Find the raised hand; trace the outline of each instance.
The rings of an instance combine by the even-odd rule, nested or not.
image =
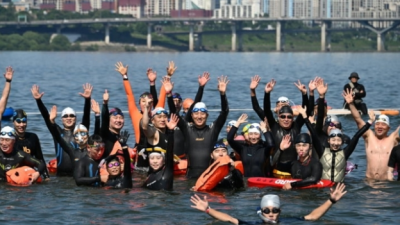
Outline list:
[[[13,75],[14,71],[11,66],[10,66],[6,68],[6,73],[5,71],[4,76],[6,80],[10,80],[10,82],[13,78]]]
[[[148,68],[146,73],[149,81],[151,83],[155,82],[155,81],[157,77],[157,72],[152,70],[151,68]]]
[[[284,150],[288,149],[291,145],[291,136],[289,134],[285,135],[282,139],[282,140],[280,144],[280,150],[284,151]]]
[[[255,75],[255,76],[251,78],[250,89],[252,90],[256,89],[261,79],[259,76],[260,75]]]
[[[320,96],[325,96],[326,93],[328,89],[328,84],[323,82],[325,81],[322,79],[320,79],[317,83],[317,90]]]
[[[177,125],[179,121],[179,117],[175,114],[171,114],[170,116],[170,120],[165,122],[167,123],[166,124],[169,130],[174,130]]]
[[[31,89],[32,97],[33,95],[34,99],[39,100],[37,99],[41,99],[44,94],[44,92],[40,93],[40,90],[38,85],[33,85]]]
[[[122,76],[127,75],[128,71],[128,67],[127,65],[125,66],[121,63],[123,62],[118,62],[115,64],[116,70],[117,71],[122,75]]]
[[[265,132],[269,130],[270,130],[269,127],[268,121],[266,117],[264,117],[264,121],[261,121],[260,123],[260,127],[263,132]]]
[[[374,111],[375,110],[369,110],[368,112],[369,118],[371,122],[371,124],[373,124],[376,118]]]
[[[107,89],[105,89],[105,92],[103,94],[103,103],[106,104],[108,103],[109,99],[109,94]]]
[[[198,196],[195,193],[195,195],[191,197],[191,202],[195,205],[191,205],[191,207],[197,209],[201,211],[206,211],[209,205],[208,200],[207,202],[207,198],[205,195],[203,200]]]
[[[320,79],[319,77],[315,77],[314,79],[309,82],[309,90],[310,92],[314,91],[317,87],[318,80]]]
[[[127,146],[127,141],[130,135],[128,131],[126,130],[124,130],[124,131],[120,133],[119,138],[118,140],[122,147],[123,146]]]
[[[165,76],[161,81],[166,92],[167,93],[171,93],[172,89],[173,91],[174,84],[175,83],[171,82],[171,78],[169,76]]]
[[[248,116],[248,115],[244,113],[237,119],[236,123],[237,121],[237,125],[238,123],[239,125],[243,123],[247,123],[248,121],[247,122]]]
[[[86,99],[91,97],[91,92],[92,94],[93,86],[89,83],[87,83],[83,85],[84,93],[79,93],[82,97],[86,98]]]
[[[348,90],[344,90],[342,94],[342,95],[344,98],[347,104],[349,104],[353,103],[354,99],[353,94],[351,90],[352,89],[346,89]]]
[[[276,82],[273,78],[271,81],[267,83],[265,87],[265,91],[266,93],[270,93],[273,89],[276,83]]]
[[[173,61],[169,61],[169,64],[167,68],[166,67],[167,73],[167,75],[171,77],[174,73],[176,71],[177,67],[175,67],[175,65]]]
[[[229,79],[228,81],[227,76],[220,75],[222,76],[218,77],[218,89],[220,93],[224,94],[226,92],[227,84],[229,83]]]
[[[52,106],[52,107],[50,111],[49,118],[50,120],[54,125],[55,119],[57,116],[57,106],[56,105]]]
[[[306,86],[300,82],[300,80],[298,80],[298,82],[293,84],[300,90],[303,95],[305,95],[307,92]]]
[[[331,187],[330,192],[330,199],[334,200],[335,201],[339,201],[342,197],[344,195],[348,192],[344,190],[346,186],[342,183],[338,183],[335,189],[333,190]]]
[[[100,107],[98,103],[99,102],[97,102],[93,99],[91,99],[91,108],[93,112],[97,115],[101,114],[100,113]]]
[[[307,112],[306,114],[307,106],[303,106],[305,107],[298,107],[297,110],[302,116],[305,120],[307,117]]]
[[[203,74],[198,76],[199,87],[200,86],[205,86],[208,81],[210,80],[210,76],[209,72],[204,72]]]

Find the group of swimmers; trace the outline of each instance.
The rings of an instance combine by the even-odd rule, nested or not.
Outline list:
[[[400,160],[400,148],[398,144],[398,129],[388,136],[390,125],[388,116],[381,115],[376,118],[373,112],[369,112],[369,121],[363,121],[354,103],[355,96],[352,88],[345,88],[342,94],[359,129],[357,133],[351,138],[344,134],[339,119],[335,116],[328,116],[325,98],[329,87],[320,76],[310,81],[307,87],[299,81],[295,85],[302,94],[302,105],[293,110],[287,97],[279,97],[272,111],[270,96],[277,82],[273,79],[266,84],[262,109],[256,97],[256,89],[261,79],[258,75],[252,77],[250,85],[251,102],[254,110],[262,122],[258,123],[248,123],[246,114],[242,114],[236,121],[230,121],[227,126],[227,139],[219,139],[220,132],[225,125],[229,113],[228,100],[226,92],[229,81],[226,76],[218,77],[218,90],[220,94],[221,110],[215,121],[207,125],[209,112],[202,98],[205,86],[210,79],[210,74],[205,72],[198,77],[199,88],[194,100],[188,98],[184,100],[179,93],[173,92],[174,86],[172,77],[176,70],[175,64],[171,61],[167,68],[167,75],[162,78],[162,86],[158,97],[155,85],[157,73],[149,68],[146,73],[150,84],[150,92],[144,92],[136,101],[128,76],[128,67],[118,62],[115,67],[122,78],[127,98],[129,113],[135,133],[135,146],[128,146],[127,142],[130,135],[127,131],[123,131],[125,115],[120,108],[108,109],[109,95],[106,89],[103,95],[103,103],[101,109],[99,103],[90,98],[93,88],[90,84],[83,85],[84,107],[82,121],[77,123],[76,113],[70,106],[61,111],[62,127],[56,123],[57,106],[53,106],[49,112],[42,101],[44,94],[40,92],[39,86],[33,85],[31,91],[47,127],[54,140],[56,159],[51,162],[56,169],[57,176],[72,176],[77,185],[102,186],[117,188],[132,188],[132,170],[148,174],[142,187],[154,190],[173,190],[174,166],[182,160],[187,160],[186,176],[191,179],[199,179],[202,184],[210,178],[204,178],[204,173],[212,170],[224,160],[229,170],[215,181],[213,187],[236,189],[244,187],[244,177],[262,177],[295,178],[301,181],[285,184],[283,188],[287,190],[317,183],[321,178],[340,183],[344,180],[347,161],[354,150],[361,136],[365,139],[367,166],[366,177],[380,180],[392,180],[394,167]],[[35,168],[32,181],[42,177],[45,181],[50,178],[37,135],[26,131],[28,118],[24,110],[18,108],[13,115],[13,127],[2,127],[0,137],[0,179],[6,181],[9,170],[24,166]],[[280,213],[279,196],[271,195],[263,198],[259,215],[263,222],[277,221]],[[303,218],[307,220],[318,219],[337,201],[346,193],[344,185],[339,184],[335,190],[331,190],[330,200]],[[194,195],[191,200],[197,209],[208,212],[212,217],[237,224],[246,223],[209,208],[207,200]],[[0,102],[0,118],[6,107],[14,71],[8,66],[4,75],[6,82]],[[93,134],[89,134],[90,122],[90,109],[95,113],[95,122]],[[304,123],[308,129],[308,133],[300,133]],[[241,124],[245,124],[241,134],[237,134]],[[369,129],[375,121],[375,130]],[[164,108],[167,101],[169,112]],[[229,156],[228,147],[233,150]],[[317,90],[319,97],[313,96]],[[193,190],[199,190],[197,184]]]

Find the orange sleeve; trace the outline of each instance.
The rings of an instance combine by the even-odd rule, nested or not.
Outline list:
[[[139,109],[137,108],[135,100],[129,80],[125,80],[123,81],[125,90],[127,96],[127,100],[129,113],[132,123],[133,129],[134,127],[135,137],[136,143],[139,143],[140,137],[140,121],[142,117],[142,115]]]
[[[159,96],[157,106],[156,104],[155,109],[156,107],[160,107],[165,109],[166,96],[166,92],[164,87],[162,84]]]

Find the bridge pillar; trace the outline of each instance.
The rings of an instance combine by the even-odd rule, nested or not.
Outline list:
[[[284,28],[284,22],[282,21],[277,21],[276,28],[276,51],[284,51],[285,45],[285,37],[282,31],[282,28]]]
[[[377,35],[377,50],[378,52],[385,51],[384,42],[385,44],[385,33],[378,32]]]
[[[147,48],[150,49],[152,48],[152,33],[151,35],[152,31],[152,27],[151,23],[148,23],[147,32]]]
[[[385,34],[391,30],[395,29],[399,24],[400,26],[400,21],[395,21],[388,27],[384,29],[379,30],[369,23],[365,21],[356,21],[359,23],[364,26],[368,29],[372,31],[377,34],[377,50],[378,52],[383,51],[385,51],[384,43],[385,41]]]
[[[194,51],[194,25],[192,24],[190,24],[189,39],[189,51]]]
[[[109,31],[110,27],[110,24],[106,24],[105,27],[105,43],[108,44],[110,43],[110,29]]]
[[[234,23],[232,23],[231,27],[232,31],[231,44],[231,51],[236,51],[236,41],[237,37],[236,32],[236,24]]]
[[[330,31],[326,31],[331,27],[331,23],[330,22],[322,21],[321,28],[321,52],[330,51],[331,45],[330,47],[331,37]]]
[[[243,51],[243,37],[242,26],[242,22],[238,22],[238,51]]]

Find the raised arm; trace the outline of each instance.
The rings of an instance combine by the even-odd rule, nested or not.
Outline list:
[[[276,83],[276,82],[273,78],[271,81],[267,83],[265,87],[264,104],[264,110],[265,116],[267,119],[270,127],[272,128],[276,123],[276,122],[271,109],[270,97],[270,93],[273,89]]]
[[[210,75],[208,72],[204,72],[203,74],[198,76],[198,79],[199,87],[197,92],[193,103],[186,114],[184,118],[184,120],[188,122],[193,122],[190,111],[191,112],[194,106],[197,102],[201,102],[205,86],[210,79]]]
[[[174,130],[178,123],[179,119],[179,117],[175,114],[171,114],[170,116],[170,120],[166,122],[167,128],[168,143],[167,148],[165,165],[167,169],[168,167],[171,174],[173,179],[174,158],[174,150],[173,152],[174,146]]]
[[[291,136],[292,135],[288,134],[282,137],[281,143],[277,143],[278,150],[274,152],[276,153],[273,155],[271,165],[273,166],[277,163],[279,162],[280,154],[291,146]]]
[[[130,135],[126,129],[125,131],[121,132],[121,134],[119,140],[118,140],[122,148],[124,160],[124,172],[123,170],[124,175],[123,180],[124,178],[123,187],[124,188],[132,188],[132,176],[130,159],[129,152],[127,144],[127,141]]]
[[[248,118],[247,114],[242,114],[237,120],[235,124],[233,125],[231,129],[228,133],[227,136],[227,140],[229,144],[235,151],[237,153],[240,155],[242,151],[243,146],[242,145],[240,142],[234,140],[235,136],[236,133],[240,124],[245,123],[247,122],[247,118]]]
[[[103,95],[103,102],[101,116],[101,126],[100,133],[102,137],[103,138],[105,139],[109,130],[109,127],[110,119],[108,106],[109,96],[107,89],[106,89]]]
[[[361,138],[363,134],[368,131],[372,124],[374,123],[375,119],[375,115],[373,111],[371,110],[367,113],[369,113],[369,118],[370,118],[366,124],[360,129],[357,132],[353,137],[348,145],[347,145],[344,150],[345,158],[347,161],[348,159],[355,149],[359,140],[360,136]]]
[[[305,216],[304,217],[305,220],[317,220],[321,217],[329,210],[331,206],[341,199],[343,195],[344,195],[348,192],[346,191],[345,190],[345,185],[342,183],[338,183],[334,191],[331,187],[330,192],[330,198],[322,204],[322,205],[315,209],[309,214]]]
[[[305,85],[300,82],[300,80],[296,83],[293,84],[298,88],[302,95],[302,107],[306,107],[309,103],[308,102],[307,89]],[[305,119],[301,116],[297,116],[296,120],[294,122],[299,126],[297,127],[302,127],[304,125]],[[307,111],[307,115],[309,115],[308,113]]]
[[[6,80],[2,95],[1,99],[0,100],[0,126],[1,124],[1,119],[6,107],[9,95],[11,88],[11,83],[13,76],[14,71],[13,71],[12,67],[7,67],[4,76]]]
[[[94,111],[95,117],[95,121],[94,134],[100,135],[101,137],[100,132],[100,107],[98,102],[96,102],[93,98],[91,101],[91,106],[93,113]]]
[[[31,89],[32,95],[34,99],[35,99],[39,110],[42,116],[49,131],[52,129],[52,122],[54,122],[55,121],[50,121],[49,113],[47,109],[43,103],[41,99],[44,94],[43,92],[41,93],[38,85],[33,85]]]
[[[85,98],[84,108],[83,113],[82,123],[89,131],[90,127],[90,117],[91,99],[91,95],[93,88],[93,87],[91,84],[87,83],[83,85],[84,92],[83,93],[79,93],[81,96]]]
[[[155,83],[157,76],[157,72],[152,70],[151,68],[148,68],[146,73],[150,84],[150,92],[153,97],[153,104],[156,105],[158,104],[158,98]]]
[[[309,99],[308,110],[307,115],[311,116],[314,109],[315,103],[314,91],[317,87],[317,82],[319,78],[320,77],[315,77],[314,79],[310,81],[308,86],[309,88]],[[315,116],[314,114],[313,116]]]
[[[221,111],[219,115],[215,121],[214,122],[215,129],[214,131],[219,133],[223,127],[226,121],[229,111],[228,100],[227,102],[226,92],[227,84],[229,83],[229,79],[228,81],[227,76],[223,76],[222,74],[222,76],[218,78],[218,89],[220,93],[221,101]]]
[[[166,95],[167,95],[166,91],[164,87],[161,87],[159,99],[159,102],[156,104],[154,104],[156,108],[157,107],[165,108]],[[167,69],[167,75],[166,77],[170,79],[173,75],[177,68],[174,63],[173,61],[170,61],[168,66]]]
[[[261,78],[260,79],[259,75],[255,75],[255,76],[251,78],[250,88],[251,100],[253,109],[262,121],[263,119],[264,121],[265,115],[263,109],[260,107],[256,96],[256,91],[255,91],[258,85]]]
[[[125,91],[127,96],[127,100],[129,112],[132,121],[133,123],[135,112],[141,111],[137,108],[136,103],[136,101],[134,95],[132,91],[132,88],[128,79],[128,68],[127,64],[125,67],[122,63],[123,62],[117,62],[115,66],[116,66],[116,71],[118,71],[123,78],[123,82]]]
[[[323,129],[325,113],[325,109],[324,104],[325,100],[325,96],[328,89],[328,85],[325,83],[324,85],[323,79],[320,79],[317,84],[317,90],[319,94],[318,107],[318,115],[316,125],[316,130],[317,134],[321,134],[323,133]]]

